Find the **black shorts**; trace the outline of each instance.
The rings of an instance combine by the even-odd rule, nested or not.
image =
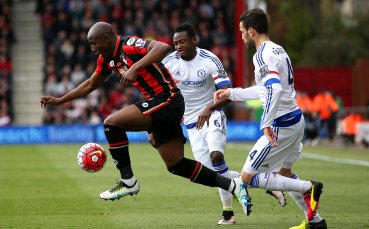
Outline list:
[[[152,133],[155,141],[155,146],[158,147],[163,144],[167,142],[171,139],[181,139],[185,144],[186,140],[183,134],[182,128],[180,124],[183,116],[185,107],[184,100],[182,95],[179,90],[169,101],[167,96],[163,95],[159,95],[148,100],[140,101],[135,104],[141,111],[144,115],[151,115],[153,119],[153,123],[151,127],[148,131],[148,133]]]

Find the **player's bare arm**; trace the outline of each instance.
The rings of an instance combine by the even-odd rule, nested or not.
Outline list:
[[[137,76],[137,72],[142,69],[154,63],[157,63],[161,61],[171,50],[170,46],[162,42],[156,41],[150,41],[150,42],[147,48],[147,55],[146,55],[140,60],[134,64],[126,71],[122,77],[120,82],[123,86],[127,86],[132,85]]]
[[[59,98],[57,98],[50,96],[45,96],[41,97],[40,104],[42,108],[44,108],[48,105],[52,105],[55,106],[60,105],[73,100],[87,95],[103,84],[106,78],[106,77],[103,76],[95,72],[90,78],[86,80],[77,87],[69,92],[63,96]]]
[[[209,125],[209,121],[211,114],[212,111],[219,109],[231,102],[230,100],[226,98],[226,99],[219,101],[215,103],[214,101],[208,104],[203,110],[200,114],[197,121],[196,126],[197,129],[201,129],[205,123],[206,121],[208,127]],[[224,86],[220,88],[220,90],[224,90],[228,88],[230,88],[230,86]]]

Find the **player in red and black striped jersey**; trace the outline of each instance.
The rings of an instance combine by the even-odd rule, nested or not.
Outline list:
[[[121,180],[112,188],[100,194],[100,197],[106,200],[114,200],[129,195],[138,194],[139,186],[132,170],[128,148],[129,143],[126,131],[147,131],[153,135],[158,150],[169,172],[189,179],[194,182],[209,186],[222,188],[234,192],[241,198],[245,198],[246,192],[239,178],[233,179],[226,178],[207,168],[197,161],[184,158],[184,145],[185,140],[180,124],[184,111],[184,100],[169,71],[160,62],[171,50],[167,44],[153,40],[148,41],[132,36],[125,37],[114,34],[111,24],[103,22],[98,22],[91,27],[88,33],[87,39],[90,44],[92,51],[99,55],[96,69],[92,76],[77,87],[60,98],[45,95],[41,99],[41,106],[52,105],[58,105],[85,96],[102,85],[113,70],[121,76],[121,85],[126,86],[132,85],[137,88],[146,96],[146,100],[124,107],[108,116],[104,121],[104,132],[109,145],[109,150],[121,175]],[[239,193],[244,194],[240,197]]]

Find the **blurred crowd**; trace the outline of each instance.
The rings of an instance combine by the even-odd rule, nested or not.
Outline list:
[[[12,119],[11,93],[12,75],[11,49],[12,45],[15,41],[12,22],[11,6],[11,0],[1,0],[0,3],[0,126],[5,126],[10,124]]]
[[[37,10],[40,15],[45,48],[44,89],[44,94],[60,97],[88,78],[95,70],[97,56],[91,52],[86,37],[89,29],[96,21],[105,21],[111,23],[118,34],[127,35],[135,35],[150,40],[155,39],[172,45],[172,31],[176,25],[185,21],[193,24],[198,31],[199,41],[199,47],[209,49],[219,57],[231,78],[233,74],[233,62],[230,54],[233,43],[233,4],[222,0],[85,0],[39,0]],[[140,93],[134,88],[124,88],[120,85],[118,76],[112,75],[104,87],[92,93],[86,98],[76,100],[59,107],[48,107],[44,114],[44,124],[84,123],[89,124],[95,124],[100,123],[113,111],[135,102],[141,98]]]
[[[304,114],[305,120],[305,134],[304,138],[305,144],[317,145],[319,139],[327,138],[333,140],[336,130],[336,120],[339,109],[343,107],[342,101],[339,97],[328,91],[322,91],[311,97],[307,93],[301,92],[296,93],[296,100],[300,108]]]
[[[347,146],[357,144],[355,143],[360,143],[367,147],[369,146],[369,142],[365,138],[358,140],[357,136],[359,133],[358,128],[361,123],[367,122],[368,118],[365,114],[368,110],[352,111],[344,107],[341,99],[334,92],[326,91],[322,91],[311,97],[306,94],[308,93],[300,92],[297,93],[296,98],[298,104],[304,114],[305,120],[305,127],[304,144],[314,146],[318,145],[321,141],[326,139],[330,141],[337,137],[342,140],[343,145]]]

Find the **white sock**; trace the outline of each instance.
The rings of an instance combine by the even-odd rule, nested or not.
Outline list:
[[[309,181],[297,180],[290,178],[282,176],[275,172],[262,172],[264,173],[259,173],[257,174],[252,178],[250,183],[252,187],[256,188],[262,188],[266,190],[281,191],[293,191],[301,193],[304,193],[311,189],[311,182]]]
[[[219,190],[220,199],[221,199],[223,205],[223,209],[232,210],[232,199],[233,197],[231,193],[223,189],[219,188],[218,190]],[[222,162],[215,164],[213,164],[213,167],[216,172],[221,175],[229,178],[233,178],[232,175],[231,170],[230,172],[227,165],[224,160]]]
[[[240,177],[240,173],[236,171],[229,171],[230,173],[230,178],[233,178]]]
[[[303,194],[296,192],[290,191],[289,194],[294,201],[304,213],[307,217],[307,207],[304,199]],[[296,180],[300,180],[295,173],[291,178]]]
[[[121,179],[122,182],[128,186],[131,187],[134,185],[137,179],[136,179],[134,175],[132,178],[128,179]]]
[[[294,192],[290,191],[289,194],[294,201],[304,213],[307,219],[307,206],[305,202],[303,194],[296,192]],[[317,211],[316,214],[314,216],[313,220],[310,221],[314,222],[319,222],[323,219],[321,218]],[[294,175],[289,178],[293,178],[292,179],[300,180],[298,176],[295,173]]]

